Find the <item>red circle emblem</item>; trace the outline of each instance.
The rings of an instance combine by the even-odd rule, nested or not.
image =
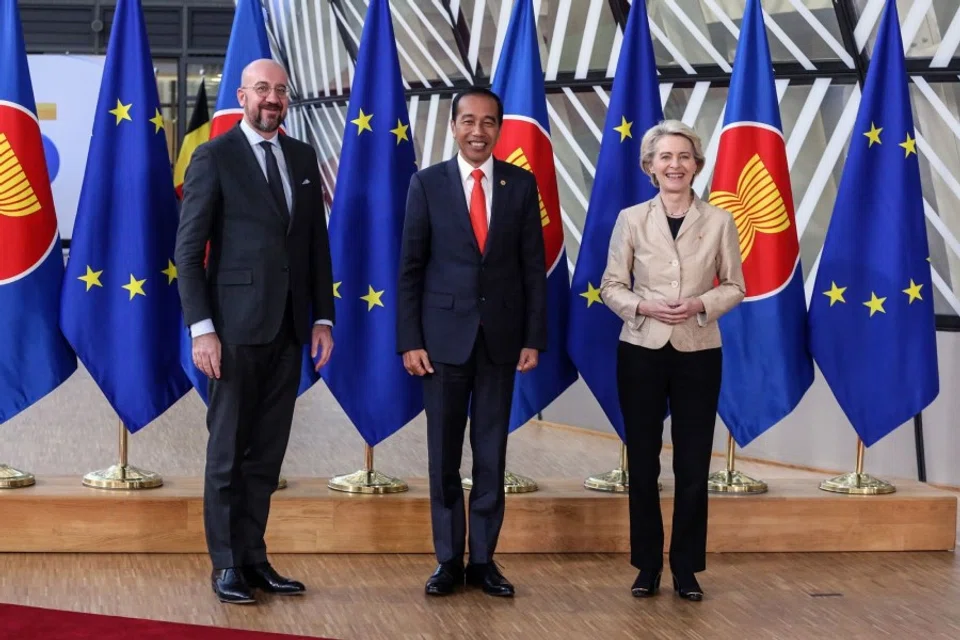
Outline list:
[[[545,246],[545,259],[548,275],[556,265],[561,255],[564,241],[563,224],[561,219],[556,175],[551,141],[537,125],[527,120],[505,117],[499,139],[494,151],[495,157],[530,171],[534,174],[538,187],[540,216]]]
[[[737,224],[746,290],[746,299],[770,296],[785,287],[791,279],[799,259],[799,244],[789,172],[783,139],[779,133],[768,128],[746,124],[729,128],[722,133],[709,202],[732,213]]]
[[[6,284],[20,279],[32,272],[48,254],[57,237],[57,220],[50,188],[39,125],[32,115],[8,104],[0,104],[0,284]]]

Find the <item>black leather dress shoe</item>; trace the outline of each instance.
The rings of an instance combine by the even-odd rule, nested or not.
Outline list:
[[[512,597],[515,592],[514,586],[503,576],[494,562],[482,564],[468,564],[465,574],[467,584],[481,587],[485,593],[495,596],[508,597]]]
[[[299,582],[279,575],[267,561],[259,564],[243,566],[243,573],[249,585],[267,592],[285,595],[299,594],[305,592],[305,586]]]
[[[631,588],[631,592],[634,597],[651,597],[655,594],[659,587],[661,579],[661,570],[652,570],[644,569],[639,571],[638,575]]]
[[[447,595],[453,593],[457,586],[462,586],[464,582],[463,568],[461,564],[450,562],[439,564],[434,572],[427,581],[425,587],[425,591],[427,595]]]
[[[692,601],[701,601],[704,596],[703,592],[693,573],[683,573],[679,574],[674,574],[673,578],[674,588],[680,597]]]
[[[256,602],[251,589],[238,567],[214,571],[211,577],[212,588],[221,602],[233,604],[247,604]]]

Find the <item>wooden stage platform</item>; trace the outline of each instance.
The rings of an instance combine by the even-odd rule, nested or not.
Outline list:
[[[852,496],[823,492],[809,479],[768,479],[769,492],[757,495],[710,495],[708,552],[807,552],[954,550],[957,530],[957,495],[911,480],[896,480],[897,492],[888,495]],[[205,547],[202,514],[202,480],[195,477],[168,477],[161,488],[126,492],[83,488],[79,477],[41,477],[33,488],[0,491],[0,552],[169,553],[204,553]],[[409,492],[377,496],[341,493],[327,489],[325,478],[291,478],[288,487],[274,495],[267,540],[270,553],[432,553],[428,492],[425,478],[408,479]],[[627,495],[584,490],[581,479],[538,479],[540,490],[532,493],[508,495],[505,522],[497,552],[504,553],[626,552],[629,548]],[[661,498],[668,540],[673,490],[672,479],[665,479]]]

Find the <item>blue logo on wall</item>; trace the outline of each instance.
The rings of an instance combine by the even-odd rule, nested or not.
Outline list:
[[[60,160],[58,151],[56,146],[50,138],[43,134],[41,134],[44,152],[46,160],[50,183],[53,183],[58,173],[60,166]]]

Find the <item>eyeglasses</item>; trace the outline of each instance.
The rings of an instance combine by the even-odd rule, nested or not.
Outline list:
[[[241,87],[245,89],[251,89],[260,97],[266,97],[270,94],[271,90],[275,92],[277,96],[282,99],[287,97],[289,92],[288,86],[280,85],[273,87],[265,83],[260,83],[251,87]]]

